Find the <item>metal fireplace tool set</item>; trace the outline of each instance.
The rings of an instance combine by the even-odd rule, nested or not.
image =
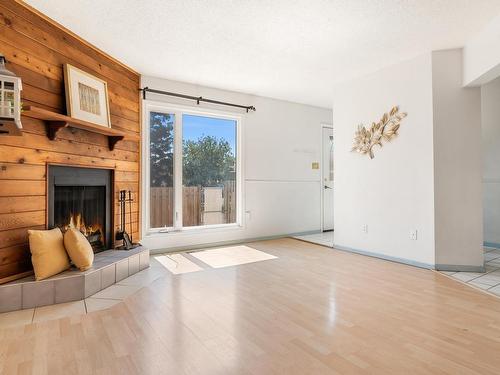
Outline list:
[[[132,192],[129,190],[120,190],[119,194],[120,212],[120,230],[116,234],[116,240],[123,240],[123,245],[116,248],[118,250],[130,250],[142,246],[138,243],[133,243],[133,238],[132,234],[133,230],[132,225],[132,201],[133,203]],[[129,213],[130,235],[126,230],[126,210],[127,202],[129,207]]]

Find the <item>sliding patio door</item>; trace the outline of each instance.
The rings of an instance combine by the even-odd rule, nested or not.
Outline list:
[[[148,219],[147,232],[165,232],[200,229],[224,226],[239,225],[240,211],[240,155],[239,118],[227,114],[211,113],[174,107],[146,106],[146,116],[148,123],[146,156],[147,160],[145,173],[147,183],[146,190],[147,213]]]

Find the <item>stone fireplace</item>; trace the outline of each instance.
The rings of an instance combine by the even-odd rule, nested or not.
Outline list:
[[[48,165],[48,228],[60,227],[63,232],[71,227],[79,229],[89,241],[95,253],[112,248],[113,241],[112,224],[112,170],[106,169],[85,168],[53,165]]]

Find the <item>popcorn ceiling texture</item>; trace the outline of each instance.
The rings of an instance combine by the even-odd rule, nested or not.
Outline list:
[[[138,2],[134,0],[110,1],[93,0],[77,1],[55,0],[27,0],[31,5],[98,47],[142,74],[331,108],[334,84],[434,50],[461,47],[491,19],[500,12],[500,2],[496,0],[441,0],[429,1],[385,0],[322,0],[224,1],[220,0],[204,1],[189,0],[177,1],[150,0]]]

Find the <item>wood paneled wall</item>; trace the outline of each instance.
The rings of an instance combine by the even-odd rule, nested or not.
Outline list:
[[[132,221],[134,240],[140,237],[139,191],[140,171],[140,142],[125,141],[119,142],[113,151],[109,151],[106,136],[75,129],[67,128],[60,130],[55,141],[47,139],[45,126],[41,121],[23,116],[22,120],[24,132],[22,137],[0,136],[0,283],[31,270],[31,263],[26,231],[31,228],[38,229],[46,228],[46,163],[59,163],[78,166],[94,166],[115,169],[115,229],[119,223],[117,216],[119,212],[117,198],[119,189],[133,190],[134,194],[133,216]],[[22,99],[24,104],[36,106],[66,114],[63,75],[63,63],[69,63],[106,81],[108,85],[112,127],[140,135],[139,75],[21,3],[11,0],[0,0],[0,50],[8,61],[7,68],[22,78],[23,84]]]

